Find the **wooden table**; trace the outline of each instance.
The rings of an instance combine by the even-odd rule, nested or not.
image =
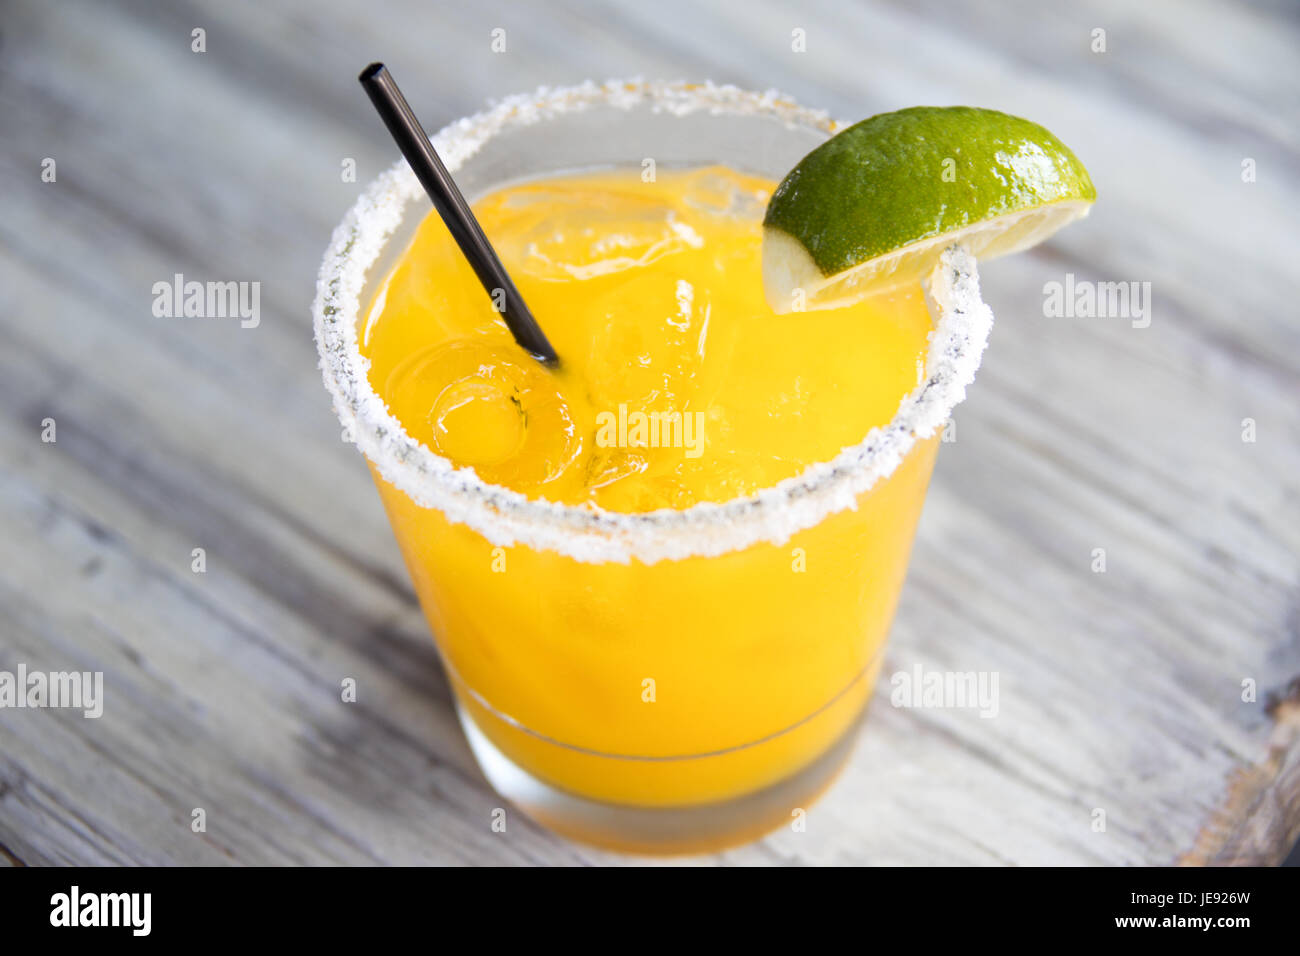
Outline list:
[[[973,103],[1038,118],[1075,147],[1094,173],[1101,199],[1090,219],[1032,253],[986,267],[983,290],[999,319],[984,367],[939,462],[881,684],[852,764],[807,823],[704,863],[1277,863],[1300,832],[1300,324],[1297,320],[1300,109],[1295,62],[1300,23],[1281,3],[837,4],[656,2],[589,10],[586,3],[365,4],[39,3],[6,4],[0,60],[0,322],[0,669],[103,671],[106,708],[98,721],[67,710],[0,709],[0,859],[13,863],[591,863],[623,859],[567,843],[514,816],[506,834],[492,832],[493,796],[464,746],[433,647],[361,458],[343,442],[319,378],[308,313],[319,259],[331,230],[362,186],[395,157],[354,77],[368,59],[387,59],[429,125],[440,125],[506,93],[606,76],[693,77],[782,90],[848,119],[917,103]],[[919,667],[1000,675],[1000,714],[891,708],[887,675]],[[261,324],[155,317],[152,286],[174,276],[261,282]],[[1151,321],[1044,316],[1044,286],[1074,280],[1151,283]],[[343,678],[357,680],[358,702],[340,703]],[[506,30],[506,53],[491,52],[496,27]],[[359,181],[341,181],[349,157]]]

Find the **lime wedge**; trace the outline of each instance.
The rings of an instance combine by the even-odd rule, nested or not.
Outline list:
[[[766,298],[777,313],[837,307],[926,277],[943,249],[955,243],[984,259],[1027,249],[1088,212],[1097,195],[1087,171],[1074,154],[1049,131],[1030,121],[996,111],[967,107],[916,107],[869,118],[842,131],[804,157],[773,192],[764,220],[763,271]]]

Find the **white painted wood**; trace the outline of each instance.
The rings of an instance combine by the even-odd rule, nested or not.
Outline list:
[[[618,75],[705,78],[785,91],[848,119],[920,102],[989,105],[1039,119],[1075,146],[1096,177],[1101,199],[1091,219],[1031,254],[985,268],[985,296],[999,316],[988,358],[938,466],[886,666],[998,672],[1000,715],[891,708],[886,675],[852,763],[800,833],[784,832],[701,863],[1059,863],[1276,862],[1300,831],[1300,409],[1300,324],[1297,320],[1300,111],[1293,64],[1300,28],[1282,5],[1071,3],[709,4],[440,4],[37,4],[8,5],[0,54],[0,322],[0,667],[104,670],[108,699],[98,722],[59,711],[0,710],[0,861],[11,863],[615,863],[514,818],[505,835],[489,828],[496,798],[476,771],[451,713],[444,679],[362,461],[341,441],[315,366],[307,309],[326,237],[363,183],[393,158],[354,76],[369,59],[384,57],[431,126],[518,89]],[[175,274],[262,281],[262,324],[255,329],[153,318],[151,285]],[[1043,287],[1066,276],[1152,283],[1152,323],[1043,317]],[[342,678],[358,680],[359,703],[339,702]],[[343,158],[357,159],[359,184],[340,182]],[[507,29],[507,53],[489,51],[492,28]],[[57,444],[39,441],[43,418],[57,419]],[[207,29],[207,53],[190,52],[192,28]],[[57,159],[57,182],[39,181],[44,157]],[[1106,29],[1107,53],[1090,51],[1093,29]],[[207,833],[190,831],[193,809],[207,811]],[[806,30],[807,54],[790,50],[793,29]],[[1256,420],[1257,442],[1242,442],[1242,419]],[[206,549],[207,573],[191,572],[196,547]],[[1091,571],[1094,548],[1106,549],[1106,573]],[[1241,701],[1245,678],[1258,682],[1258,701]],[[1242,159],[1254,159],[1258,181],[1242,182]]]

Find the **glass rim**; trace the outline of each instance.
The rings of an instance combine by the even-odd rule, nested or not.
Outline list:
[[[613,512],[592,504],[572,505],[537,499],[481,479],[470,467],[459,468],[410,436],[368,381],[369,360],[360,353],[358,322],[366,276],[402,222],[408,206],[425,194],[404,159],[372,181],[334,231],[321,265],[313,307],[314,327],[323,379],[348,440],[357,445],[381,477],[421,507],[440,510],[449,521],[468,525],[495,546],[550,550],[588,563],[675,560],[696,556],[711,557],[763,543],[779,544],[835,513],[854,508],[862,495],[890,476],[916,444],[940,430],[975,378],[994,318],[981,299],[975,259],[957,245],[945,250],[924,287],[935,325],[928,344],[924,381],[903,397],[893,418],[832,458],[745,497],[640,513]],[[486,110],[447,125],[432,140],[453,174],[496,134],[602,105],[630,111],[637,106],[680,116],[704,110],[713,114],[764,117],[831,135],[845,125],[773,91],[759,93],[711,83],[632,81],[554,88],[508,97]]]

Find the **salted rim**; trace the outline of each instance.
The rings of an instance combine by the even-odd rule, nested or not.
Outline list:
[[[903,398],[891,422],[872,429],[859,444],[755,494],[726,501],[641,513],[617,513],[592,505],[569,505],[529,499],[522,493],[483,481],[468,467],[460,468],[410,437],[368,381],[369,361],[359,352],[358,319],[366,273],[401,222],[407,204],[425,195],[411,168],[402,159],[368,186],[334,232],[321,266],[312,311],[323,379],[345,432],[387,480],[422,507],[439,509],[451,521],[468,525],[494,545],[550,550],[584,562],[655,562],[724,554],[766,541],[778,545],[834,513],[856,507],[860,496],[894,471],[916,442],[940,430],[975,378],[992,324],[992,311],[981,301],[975,259],[957,246],[944,251],[926,286],[927,301],[937,320],[929,339],[925,381]],[[489,109],[447,126],[432,138],[449,171],[455,171],[497,133],[596,105],[626,109],[648,105],[656,112],[764,115],[832,134],[843,125],[774,91],[757,93],[711,83],[612,81],[510,96]]]

